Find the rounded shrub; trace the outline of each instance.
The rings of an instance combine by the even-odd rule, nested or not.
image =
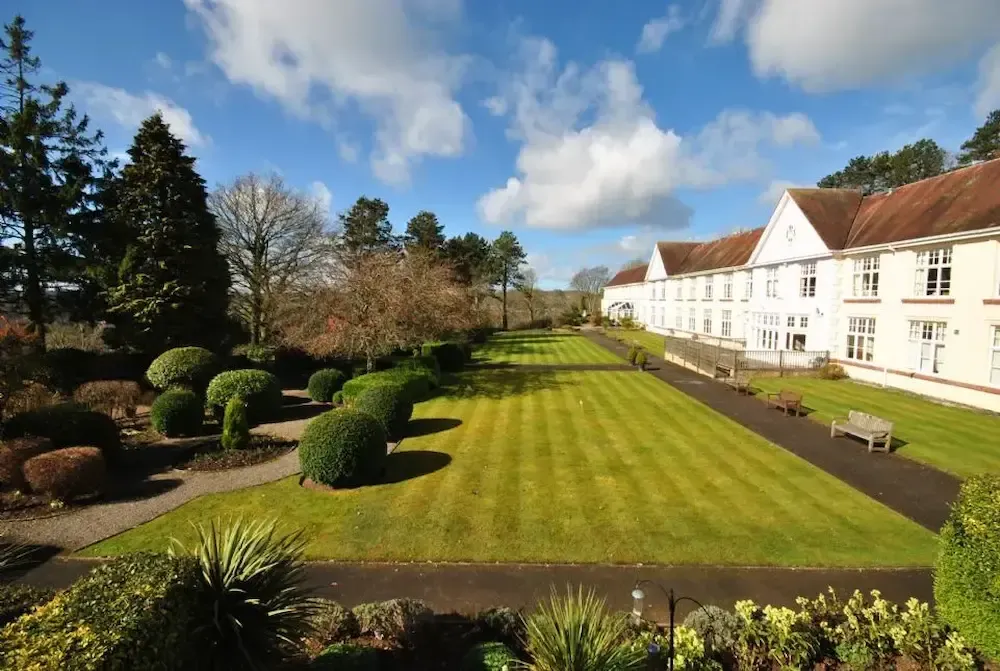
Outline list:
[[[154,429],[166,437],[173,437],[195,435],[200,432],[204,419],[204,406],[199,396],[189,389],[169,389],[156,398],[151,407],[150,414],[151,423]]]
[[[40,454],[29,459],[22,466],[25,481],[29,489],[34,493],[46,495],[55,500],[67,502],[81,496],[102,494],[107,483],[107,472],[105,460],[100,449],[96,447],[69,447]]]
[[[165,390],[174,386],[186,387],[200,394],[222,367],[215,354],[208,350],[200,347],[180,347],[165,351],[151,363],[146,373],[146,378],[157,390]]]
[[[426,371],[433,376],[434,386],[437,387],[440,381],[441,369],[437,359],[432,356],[426,356],[420,355],[409,358],[403,359],[398,362],[396,367],[405,370],[419,370]]]
[[[312,374],[309,378],[307,388],[309,396],[313,401],[328,403],[332,401],[333,395],[341,390],[346,379],[346,377],[342,371],[335,369],[322,369]]]
[[[54,450],[51,439],[39,437],[23,437],[4,441],[0,446],[0,484],[16,490],[23,490],[26,485],[22,471],[22,467],[25,461],[40,454]]]
[[[1000,543],[1000,474],[987,474],[971,477],[962,485],[959,496],[940,534],[940,552],[934,577],[934,592],[938,610],[943,619],[957,629],[970,644],[992,658],[1000,658]]]
[[[461,665],[461,671],[505,671],[514,667],[514,663],[517,659],[513,652],[503,643],[497,642],[477,643],[463,658]]]
[[[16,438],[30,436],[49,438],[55,448],[60,448],[81,445],[95,446],[102,450],[106,459],[113,461],[121,449],[119,429],[115,422],[105,414],[87,409],[74,403],[63,403],[21,413],[10,418],[4,429],[5,438]]]
[[[245,369],[222,372],[210,381],[206,394],[206,404],[218,414],[233,397],[240,397],[246,402],[248,419],[252,423],[256,423],[273,416],[280,410],[282,401],[281,387],[278,378],[270,372],[254,369]]]
[[[360,632],[357,620],[352,611],[333,601],[318,598],[315,612],[311,619],[311,623],[313,632],[312,639],[322,647],[341,642],[359,636]]]
[[[353,407],[374,417],[382,426],[386,434],[390,439],[402,436],[413,412],[413,405],[402,386],[394,384],[384,384],[370,387],[358,395],[354,402]]]
[[[226,405],[223,423],[223,430],[221,438],[221,445],[225,450],[246,449],[250,444],[250,432],[246,412],[246,405],[241,397],[232,397]]]
[[[302,474],[315,482],[330,486],[356,485],[371,481],[381,474],[386,458],[386,434],[378,420],[366,413],[349,408],[339,408],[320,415],[307,424],[300,441],[298,450]]]
[[[328,647],[312,661],[309,668],[314,671],[377,671],[380,667],[378,651],[373,648],[347,643],[338,643]]]
[[[335,405],[339,406],[344,404],[344,394],[342,390],[341,390],[334,393],[331,398],[331,403]]]

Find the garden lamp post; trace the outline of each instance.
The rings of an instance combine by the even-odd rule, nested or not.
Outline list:
[[[690,597],[685,596],[677,597],[672,589],[667,590],[661,585],[650,580],[641,580],[636,582],[631,593],[633,604],[632,614],[638,624],[642,619],[644,604],[646,595],[642,588],[643,585],[653,585],[661,590],[667,598],[669,621],[668,671],[674,671],[674,661],[675,645],[674,632],[676,608],[678,604],[687,600],[703,610],[706,609],[701,603]]]

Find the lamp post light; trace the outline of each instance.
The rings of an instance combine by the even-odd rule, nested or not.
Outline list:
[[[672,589],[667,590],[662,586],[650,580],[641,580],[636,582],[631,593],[633,600],[633,607],[632,614],[637,624],[641,623],[646,593],[640,588],[644,585],[652,585],[660,589],[667,598],[669,621],[668,666],[668,671],[674,671],[675,638],[674,633],[676,609],[677,605],[684,601],[689,601],[701,609],[707,611],[701,603],[690,597],[685,596],[677,597]]]

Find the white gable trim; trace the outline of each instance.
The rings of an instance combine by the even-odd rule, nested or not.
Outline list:
[[[785,190],[770,218],[752,253],[746,263],[746,266],[753,266],[757,261],[759,256],[776,225],[783,211],[791,198],[787,190]]]
[[[791,196],[786,190],[779,201],[747,263],[748,266],[768,265],[829,257],[832,253],[809,219]],[[781,235],[781,231],[775,232],[786,220],[790,226],[797,226],[797,231],[794,238],[789,237],[787,243],[775,239],[775,235]],[[783,248],[776,257],[777,245]]]
[[[668,276],[661,257],[658,246],[654,244],[651,258],[647,266],[647,270],[644,279],[645,282],[664,279]]]

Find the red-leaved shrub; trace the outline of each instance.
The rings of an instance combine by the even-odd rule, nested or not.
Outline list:
[[[32,492],[49,496],[53,499],[65,502],[81,496],[103,493],[107,479],[107,472],[104,458],[101,449],[94,447],[70,447],[38,455],[27,460],[21,468],[26,482]]]
[[[107,415],[112,418],[134,417],[142,393],[138,382],[126,380],[97,380],[80,385],[75,391],[73,397],[75,401],[84,405],[90,409]]]
[[[26,488],[22,468],[25,461],[40,454],[51,451],[53,447],[52,441],[48,438],[36,437],[26,437],[7,440],[0,444],[0,484],[13,489],[22,490]]]

